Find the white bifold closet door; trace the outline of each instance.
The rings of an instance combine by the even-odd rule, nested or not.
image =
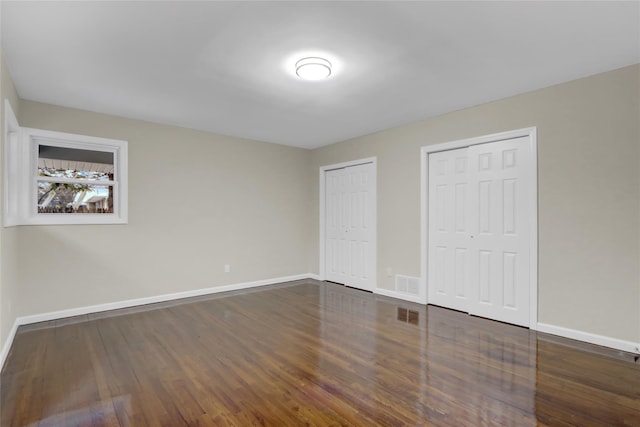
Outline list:
[[[363,164],[327,171],[325,175],[326,198],[325,203],[325,251],[325,276],[327,280],[370,291],[374,289],[375,247],[373,240],[375,235],[374,220],[375,199],[372,194],[374,167],[372,163]]]
[[[469,147],[429,154],[428,195],[428,303],[467,312],[471,314],[529,327],[530,295],[528,202],[530,187],[526,173],[527,138],[516,138],[507,140],[475,145]]]

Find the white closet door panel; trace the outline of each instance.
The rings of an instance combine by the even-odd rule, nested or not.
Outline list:
[[[326,248],[325,260],[326,266],[325,277],[329,280],[366,290],[373,290],[374,284],[374,275],[372,269],[375,268],[373,247],[375,231],[373,222],[374,214],[373,176],[374,168],[372,163],[369,163],[335,170],[327,171],[325,175],[326,185],[326,216],[325,220]]]
[[[428,193],[428,260],[427,271],[429,303],[467,312],[476,315],[519,325],[529,326],[530,294],[528,207],[530,186],[527,181],[528,144],[526,138],[517,138],[429,154]]]
[[[429,159],[429,249],[428,274],[430,303],[464,311],[468,311],[469,286],[469,268],[471,252],[469,246],[469,231],[471,224],[469,214],[469,185],[467,175],[467,159],[466,148],[430,154]]]
[[[326,200],[325,204],[326,214],[325,220],[326,246],[326,257],[325,262],[327,279],[334,281],[341,277],[343,271],[342,260],[343,242],[341,229],[342,209],[343,203],[342,194],[340,190],[342,181],[342,170],[336,170],[332,171],[328,171],[325,176],[326,186]]]
[[[528,212],[529,188],[526,178],[526,168],[523,162],[528,161],[526,137],[470,146],[468,150],[468,157],[470,165],[469,178],[478,190],[471,192],[472,215],[476,218],[473,235],[474,255],[472,269],[473,281],[479,285],[471,287],[473,293],[469,313],[519,325],[529,326],[530,295],[529,290],[529,234],[527,212]]]
[[[375,208],[372,204],[372,183],[373,165],[369,163],[347,168],[349,199],[351,208],[349,225],[347,232],[351,250],[351,268],[350,272],[351,278],[347,284],[364,290],[373,290],[372,275],[371,269],[375,267],[370,260],[371,253],[368,248],[372,245],[373,227],[371,221],[373,217],[372,212]]]

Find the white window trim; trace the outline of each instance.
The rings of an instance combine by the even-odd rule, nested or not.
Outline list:
[[[4,188],[3,225],[6,227],[18,225],[104,224],[126,224],[128,220],[128,145],[127,141],[118,140],[29,128],[22,128],[18,126],[9,103],[5,101],[5,110],[10,112],[5,115]],[[41,142],[62,147],[110,152],[114,154],[114,182],[96,182],[96,184],[112,185],[114,189],[113,213],[94,214],[90,213],[75,214],[55,213],[38,213],[36,197],[38,181],[46,181],[46,178],[38,177],[37,171],[38,157],[38,146]],[[55,179],[57,183],[66,179]]]
[[[7,227],[18,225],[18,219],[19,215],[18,210],[19,206],[18,197],[20,188],[13,186],[19,181],[18,174],[18,161],[19,153],[16,152],[20,147],[18,143],[20,131],[19,125],[10,103],[5,98],[4,103],[4,129],[3,172],[2,180],[3,182],[3,213],[2,211],[3,225]]]

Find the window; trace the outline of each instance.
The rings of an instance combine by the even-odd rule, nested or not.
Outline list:
[[[45,224],[106,224],[127,222],[127,141],[122,141],[42,130],[12,126],[7,132],[5,140],[5,226]]]

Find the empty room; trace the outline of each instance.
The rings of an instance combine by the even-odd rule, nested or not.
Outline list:
[[[0,426],[640,426],[640,1],[11,1],[0,1]]]

